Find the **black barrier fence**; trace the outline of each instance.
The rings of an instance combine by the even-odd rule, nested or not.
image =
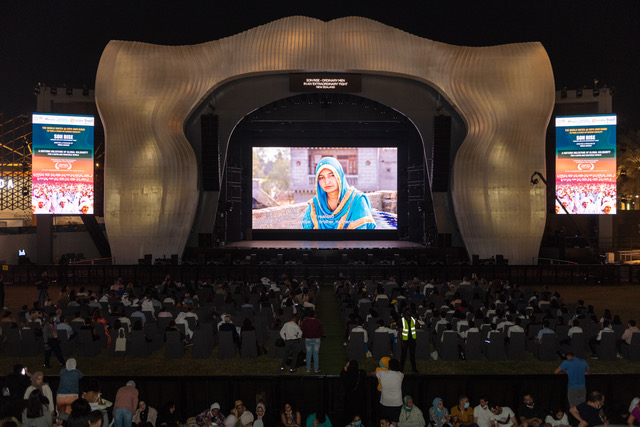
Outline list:
[[[236,399],[242,399],[248,410],[255,411],[257,395],[263,398],[271,415],[279,417],[279,412],[285,403],[290,403],[300,411],[303,417],[322,408],[327,412],[334,425],[345,425],[343,418],[344,392],[341,379],[337,376],[279,375],[281,376],[239,377],[97,377],[104,398],[113,401],[118,388],[130,379],[134,380],[142,398],[150,405],[158,409],[167,401],[175,402],[177,412],[183,422],[188,418],[208,409],[213,402],[220,402],[222,414],[227,415]],[[530,375],[526,376],[476,375],[442,376],[406,375],[403,382],[403,395],[411,395],[426,417],[434,397],[441,397],[449,408],[455,406],[460,395],[467,395],[472,405],[477,405],[480,396],[485,395],[493,402],[513,409],[516,414],[523,395],[530,392],[538,405],[547,409],[558,408],[567,409],[566,397],[567,375]],[[633,397],[640,395],[640,375],[595,375],[587,376],[587,391],[597,390],[604,393],[606,400],[605,411],[613,424],[627,424],[621,419]],[[376,389],[376,379],[368,376],[365,395],[361,397],[366,410],[362,417],[366,426],[377,425],[379,394]],[[59,376],[48,376],[44,380],[49,383],[53,391],[57,389]],[[86,385],[90,378],[84,377],[82,383]]]
[[[60,284],[77,285],[111,285],[118,277],[127,282],[145,285],[161,283],[167,273],[176,281],[232,280],[236,281],[257,282],[263,277],[278,279],[283,275],[300,280],[310,278],[321,283],[333,282],[341,276],[351,280],[380,280],[394,276],[399,283],[412,280],[415,276],[425,281],[433,279],[444,281],[461,280],[464,276],[471,277],[473,273],[490,281],[499,279],[522,285],[595,285],[640,284],[640,265],[579,265],[547,265],[525,266],[495,265],[431,265],[382,263],[369,265],[359,264],[335,264],[313,265],[283,263],[279,264],[183,265],[79,265],[57,266],[11,265],[1,272],[6,283],[18,285],[32,285],[43,271],[47,271],[50,278]]]

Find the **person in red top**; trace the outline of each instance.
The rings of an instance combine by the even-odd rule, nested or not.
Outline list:
[[[139,393],[137,389],[134,381],[131,380],[126,383],[126,385],[118,389],[113,407],[114,427],[131,427],[133,415],[135,413],[138,406],[138,397]]]
[[[314,365],[315,374],[320,372],[319,363],[319,351],[321,339],[324,334],[323,328],[321,322],[315,318],[315,312],[311,309],[307,318],[303,322],[301,327],[305,341],[306,353],[306,371],[310,373],[311,364],[311,360],[313,357]]]

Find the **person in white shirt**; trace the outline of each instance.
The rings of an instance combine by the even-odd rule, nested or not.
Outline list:
[[[303,334],[301,329],[297,322],[298,318],[295,314],[291,319],[291,320],[283,325],[280,331],[280,336],[285,342],[285,350],[281,364],[280,370],[284,371],[290,353],[292,358],[291,361],[290,371],[291,373],[295,372],[298,356],[301,349],[301,339]]]
[[[391,424],[397,427],[403,403],[402,392],[402,384],[404,375],[400,370],[400,362],[396,359],[389,360],[389,370],[382,370],[372,373],[380,380],[381,390],[380,404],[381,406],[380,415],[384,418],[389,420]]]
[[[493,415],[489,408],[489,404],[488,399],[485,395],[481,395],[479,401],[479,405],[474,408],[474,423],[478,425],[478,427],[491,427],[491,419]]]
[[[555,415],[547,415],[545,419],[545,424],[554,427],[571,427],[566,413],[560,409],[551,411]]]
[[[352,329],[351,330],[349,334],[349,341],[351,338],[351,334],[355,332],[357,333],[359,332],[364,334],[364,339],[365,347],[368,348],[368,333],[366,329],[364,327],[364,322],[360,317],[358,325]]]
[[[464,331],[459,333],[459,336],[464,340],[466,340],[469,332],[480,332],[478,328],[475,326],[475,322],[472,320],[470,320],[469,323],[469,327],[468,329]]]
[[[507,337],[511,338],[511,333],[514,332],[520,332],[525,333],[525,329],[521,327],[521,320],[519,317],[515,319],[515,323],[511,326],[507,328]]]
[[[511,408],[507,407],[501,407],[494,403],[493,403],[488,406],[492,413],[491,422],[491,427],[517,427],[518,425],[517,420],[514,413]]]

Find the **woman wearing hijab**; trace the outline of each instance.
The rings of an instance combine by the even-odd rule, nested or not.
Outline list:
[[[266,405],[262,402],[257,404],[255,413],[257,414],[253,423],[253,427],[275,427],[276,423],[274,418],[266,410]]]
[[[398,427],[424,427],[426,423],[421,410],[416,406],[415,406],[412,398],[409,394],[403,397],[403,404],[400,415],[398,423]]]
[[[44,376],[43,372],[37,371],[31,375],[31,386],[28,387],[25,392],[24,397],[25,400],[29,399],[30,395],[33,390],[39,390],[42,395],[48,399],[48,405],[49,411],[53,417],[55,414],[55,405],[51,388],[47,383],[44,383]]]
[[[372,215],[370,201],[366,195],[348,184],[341,165],[338,160],[332,157],[324,157],[318,162],[315,175],[316,191],[316,196],[308,202],[302,223],[304,229],[374,229],[376,225]]]
[[[450,426],[449,420],[450,420],[449,410],[445,407],[442,398],[436,397],[433,401],[433,406],[429,410],[429,414],[430,422],[433,427],[437,427]]]
[[[146,401],[143,399],[139,399],[138,407],[133,417],[132,421],[137,425],[141,425],[145,423],[150,423],[154,427],[156,426],[157,417],[158,413],[156,409],[147,405]]]
[[[344,420],[344,424],[350,423],[356,415],[360,415],[366,413],[366,379],[367,375],[365,371],[360,369],[356,360],[353,360],[348,362],[340,373],[341,380],[343,385],[344,393],[344,408],[343,412]]]
[[[71,404],[79,397],[79,381],[83,376],[82,372],[77,369],[77,363],[75,358],[69,358],[66,362],[66,367],[61,370],[59,386],[57,392],[56,404],[58,412],[61,415],[71,413]]]
[[[186,425],[190,426],[195,424],[199,427],[205,427],[215,425],[223,426],[225,417],[220,411],[221,408],[219,402],[214,402],[210,407],[210,408],[202,412],[195,417],[188,419]]]

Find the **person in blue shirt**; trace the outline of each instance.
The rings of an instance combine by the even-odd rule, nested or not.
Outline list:
[[[369,199],[366,195],[348,184],[341,165],[338,160],[332,157],[324,157],[317,164],[315,177],[316,189],[316,196],[309,201],[303,218],[302,225],[304,229],[375,229],[376,225],[373,218]]]
[[[566,373],[568,376],[568,387],[567,396],[570,408],[574,407],[581,403],[586,401],[586,380],[585,376],[591,373],[590,368],[586,361],[580,358],[576,357],[574,353],[570,352],[566,354],[567,359],[554,371],[555,374]]]

